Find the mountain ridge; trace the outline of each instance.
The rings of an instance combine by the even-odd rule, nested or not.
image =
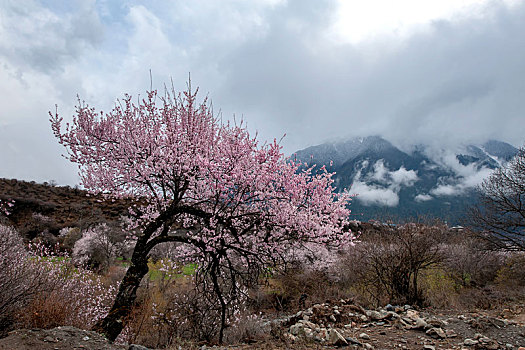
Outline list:
[[[419,215],[431,216],[458,223],[463,215],[467,206],[474,201],[474,188],[494,170],[511,159],[518,152],[515,147],[502,141],[490,140],[480,144],[467,144],[456,147],[443,147],[439,149],[422,144],[414,145],[411,152],[402,151],[390,142],[379,136],[368,136],[312,146],[296,152],[293,158],[309,165],[325,166],[330,171],[335,172],[334,178],[337,191],[348,190],[356,196],[351,206],[354,212],[362,215],[363,219],[378,219],[378,216],[389,216],[401,219],[409,219]]]

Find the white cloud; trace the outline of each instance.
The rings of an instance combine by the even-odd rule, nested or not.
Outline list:
[[[440,179],[440,183],[429,192],[436,196],[443,196],[458,195],[477,186],[494,171],[493,170],[485,167],[478,169],[474,163],[466,165],[462,165],[457,158],[455,152],[441,150],[435,151],[429,152],[434,161],[451,170],[454,176]]]
[[[362,170],[368,166],[369,162],[367,159],[361,163],[361,168],[355,176],[350,189],[352,193],[357,194],[357,199],[365,205],[397,206],[399,202],[399,192],[402,186],[407,187],[413,186],[418,179],[416,171],[410,170],[406,170],[402,165],[398,170],[390,171],[385,165],[382,159],[373,164],[373,172],[362,176]],[[380,182],[383,185],[367,184],[370,181]]]
[[[376,0],[360,1],[338,0],[339,10],[332,29],[337,39],[356,44],[382,36],[388,36],[405,38],[415,31],[426,29],[435,21],[455,19],[476,16],[482,16],[484,7],[487,6],[488,0],[444,0],[434,1],[406,0],[388,1]],[[502,0],[509,6],[516,5],[519,0]]]
[[[374,164],[373,169],[374,167],[374,172],[371,176],[371,178],[377,181],[382,182],[384,183],[388,181],[388,175],[390,174],[388,170],[385,166],[384,164],[384,160],[379,160]]]
[[[427,194],[419,194],[413,198],[417,202],[423,202],[428,201],[433,199],[433,197]]]
[[[409,170],[405,169],[402,165],[402,167],[395,171],[389,173],[392,179],[394,184],[402,185],[405,186],[409,187],[414,185],[414,183],[418,180],[417,171],[411,170]]]
[[[417,171],[411,170],[407,170],[403,165],[397,170],[393,171],[389,171],[385,165],[383,159],[376,161],[373,167],[374,171],[372,174],[368,175],[370,179],[386,184],[394,188],[399,189],[400,186],[404,186],[408,187],[413,186],[416,181],[418,180]],[[368,163],[366,163],[362,166],[366,167]]]
[[[79,2],[77,10],[72,13],[57,13],[33,1],[26,1],[22,2],[7,2],[0,14],[0,29],[2,33],[0,37],[0,56],[7,60],[11,65],[16,65],[22,73],[28,70],[34,70],[51,74],[63,71],[66,65],[79,58],[87,51],[94,48],[101,43],[104,30],[94,6],[88,2]]]
[[[399,204],[399,195],[390,188],[385,188],[373,185],[368,185],[364,182],[360,181],[354,181],[351,187],[351,192],[357,194],[357,199],[365,205],[376,205],[394,207]]]

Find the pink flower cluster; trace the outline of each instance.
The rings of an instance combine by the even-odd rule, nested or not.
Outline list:
[[[94,109],[80,102],[72,123],[64,126],[62,118],[51,114],[51,124],[55,135],[68,151],[68,158],[79,165],[82,183],[87,189],[114,197],[132,197],[144,204],[131,209],[137,228],[156,223],[156,231],[147,237],[149,248],[164,242],[174,241],[185,243],[181,247],[181,255],[196,253],[201,256],[222,251],[234,251],[244,256],[280,258],[292,247],[305,242],[341,245],[353,244],[354,236],[349,232],[343,232],[343,227],[347,224],[350,211],[347,207],[350,199],[347,193],[334,194],[332,174],[325,169],[303,168],[302,164],[285,158],[277,141],[261,145],[255,137],[250,136],[244,123],[223,123],[214,116],[206,100],[198,105],[195,93],[190,90],[181,94],[171,93],[162,98],[153,90],[136,106],[128,95],[109,113],[97,113]]]
[[[10,200],[4,201],[0,199],[0,213],[2,213],[8,216],[11,214],[10,210],[14,205],[15,201],[14,200]]]

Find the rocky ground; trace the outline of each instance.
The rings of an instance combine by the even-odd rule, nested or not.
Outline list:
[[[518,349],[525,346],[525,330],[522,308],[502,310],[501,314],[484,312],[462,314],[451,311],[424,310],[418,311],[407,305],[394,307],[389,305],[385,309],[365,310],[349,301],[342,300],[336,303],[318,304],[300,312],[284,322],[290,325],[284,335],[292,343],[310,342],[335,346],[346,346],[357,349],[428,349]]]
[[[27,350],[31,349],[48,350],[84,349],[103,350],[122,350],[130,348],[128,347],[110,345],[104,337],[94,332],[87,331],[78,329],[73,327],[65,326],[47,330],[37,329],[25,330],[17,330],[10,333],[8,337],[0,339],[0,350]]]
[[[303,310],[294,315],[273,320],[267,324],[269,333],[273,336],[266,340],[251,344],[223,347],[195,344],[187,348],[205,349],[331,349],[340,347],[350,349],[462,349],[466,350],[497,349],[525,350],[525,309],[518,306],[512,309],[467,313],[433,310],[416,310],[409,306],[388,306],[382,309],[366,310],[347,299],[337,302],[317,304]],[[31,349],[54,350],[77,349],[140,350],[146,348],[135,345],[111,345],[99,334],[70,327],[59,327],[51,330],[20,330],[11,332],[9,336],[0,340],[0,349],[19,350]]]

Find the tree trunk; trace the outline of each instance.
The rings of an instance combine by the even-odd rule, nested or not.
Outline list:
[[[221,323],[219,331],[219,344],[223,344],[224,332],[226,325],[226,316],[227,306],[222,294],[222,292],[218,280],[217,276],[218,268],[219,263],[217,259],[214,259],[214,263],[210,272],[215,293],[219,300],[221,307]]]
[[[126,273],[121,283],[113,305],[108,314],[105,318],[99,321],[93,326],[93,330],[104,335],[112,342],[116,339],[123,329],[125,319],[130,315],[132,307],[136,299],[136,292],[140,285],[141,281],[148,271],[148,255],[147,250],[138,241],[131,260],[131,264]]]

